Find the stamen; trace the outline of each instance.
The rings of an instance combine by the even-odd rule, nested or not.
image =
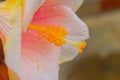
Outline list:
[[[44,37],[46,40],[48,40],[49,42],[52,43],[58,46],[62,46],[66,41],[63,39],[62,38],[65,38],[68,33],[67,31],[68,31],[63,28],[63,27],[60,26],[54,26],[54,25],[38,25],[38,26],[31,25],[29,26],[29,29],[35,30],[35,31],[38,31],[42,35],[42,37]],[[61,37],[63,37],[61,38]]]
[[[41,34],[43,38],[44,38],[51,43],[52,43],[57,46],[61,46],[67,42],[68,42],[73,46],[74,46],[81,54],[83,49],[86,45],[86,42],[85,41],[79,42],[68,40],[67,41],[66,37],[68,33],[67,30],[60,26],[49,25],[45,24],[41,25],[43,24],[39,25],[36,25],[38,26],[32,25],[30,24],[28,28],[29,29],[37,31]]]
[[[81,54],[83,52],[83,48],[86,47],[87,44],[86,41],[82,41],[80,42],[67,40],[70,44],[71,42],[72,47],[73,45]]]

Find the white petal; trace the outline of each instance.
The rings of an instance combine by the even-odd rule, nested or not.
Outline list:
[[[4,48],[5,50],[6,55],[5,56],[5,61],[8,67],[9,68],[19,75],[20,76],[22,76],[22,71],[21,56],[21,27],[16,27],[12,28],[8,35],[6,39],[6,44]]]
[[[60,61],[60,65],[61,64],[68,61],[72,60],[78,55],[79,51],[77,51],[75,47],[72,46],[68,43],[67,43],[61,47],[62,51],[61,49]]]
[[[69,7],[74,11],[75,11],[80,7],[83,2],[83,0],[46,0],[46,2],[49,6],[50,4],[59,5],[63,5]]]

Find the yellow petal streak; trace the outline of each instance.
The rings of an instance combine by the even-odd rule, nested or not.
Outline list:
[[[18,10],[19,11],[20,10],[22,12],[21,17],[25,15],[23,15],[24,9],[23,11],[24,4],[24,0],[6,0],[4,4],[4,7],[0,8],[0,11],[3,12],[7,13],[9,15],[11,23],[13,23],[15,21],[16,17],[19,16]],[[16,15],[17,15],[17,16],[16,16]]]
[[[17,8],[23,5],[24,5],[24,0],[7,0],[4,5],[3,9],[7,10],[8,11],[13,12],[17,9],[19,9]]]
[[[57,46],[61,46],[67,42],[68,42],[78,50],[79,50],[80,53],[82,53],[82,49],[86,46],[86,42],[85,41],[79,42],[68,40],[66,38],[67,34],[68,36],[68,32],[64,27],[60,26],[57,26],[45,24],[37,25],[37,26],[30,24],[28,28],[28,29],[33,30],[39,32],[40,36],[41,34],[43,38],[44,38],[51,43]]]
[[[6,4],[5,5],[8,10],[11,14],[11,15],[15,13],[15,12],[19,7],[23,7],[24,5],[24,0],[7,0]]]
[[[16,8],[18,7],[24,3],[24,0],[7,0],[5,6],[6,4],[6,8],[10,8],[8,9],[13,8],[11,9]]]

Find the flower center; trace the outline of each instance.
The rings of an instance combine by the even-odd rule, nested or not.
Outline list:
[[[68,35],[68,31],[63,27],[61,26],[57,26],[45,24],[40,24],[36,26],[31,24],[30,24],[28,28],[29,29],[34,30],[41,34],[43,38],[44,38],[51,43],[57,46],[61,46],[67,42],[68,42],[77,49],[78,49],[81,54],[83,48],[86,46],[86,42],[85,41],[81,42],[71,41],[72,40],[67,40],[66,37]]]
[[[51,25],[37,25],[39,26],[30,25],[29,27],[30,29],[38,31],[42,36],[44,38],[51,43],[52,43],[58,46],[62,46],[62,43],[63,45],[66,41],[63,39],[61,38],[65,38],[68,33],[63,27]]]

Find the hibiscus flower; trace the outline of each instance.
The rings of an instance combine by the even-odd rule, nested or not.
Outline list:
[[[82,52],[82,50],[85,46],[86,44],[85,40],[89,37],[88,33],[88,29],[84,22],[83,22],[78,18],[74,12],[77,10],[83,1],[84,0],[6,0],[1,2],[0,3],[0,37],[2,41],[4,49],[5,61],[8,68],[9,79],[12,80],[58,80],[58,78],[59,64],[71,60],[80,52]]]

